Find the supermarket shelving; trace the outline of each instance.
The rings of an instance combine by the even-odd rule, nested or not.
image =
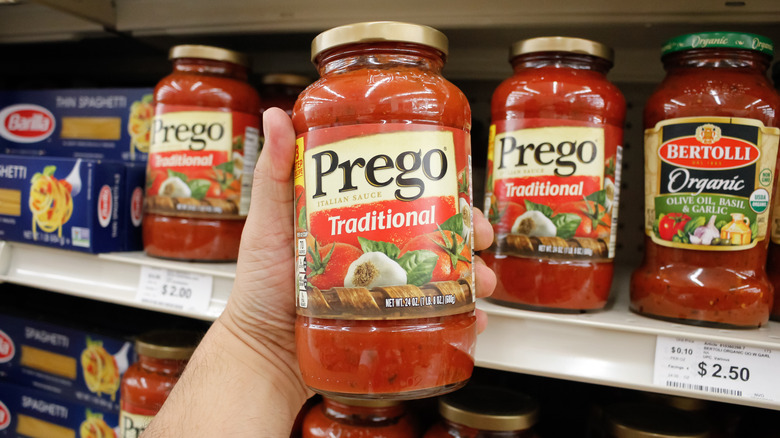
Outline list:
[[[504,307],[481,300],[477,306],[489,315],[488,329],[478,337],[476,360],[479,366],[534,375],[641,390],[696,397],[779,410],[780,403],[723,396],[653,386],[653,371],[656,340],[658,336],[683,337],[694,340],[732,343],[744,346],[770,349],[780,354],[780,323],[771,322],[768,326],[757,330],[727,330],[688,326],[656,320],[636,315],[628,311],[628,269],[622,269],[616,280],[613,290],[614,303],[605,311],[583,314],[559,314],[528,311]],[[96,300],[208,320],[214,320],[225,307],[235,276],[235,264],[187,263],[154,259],[139,252],[92,255],[10,242],[0,242],[0,280]],[[208,310],[202,313],[182,312],[139,302],[136,298],[141,266],[145,266],[210,275],[213,279],[213,296]]]
[[[559,34],[596,39],[615,48],[618,61],[610,76],[614,81],[644,89],[632,95],[634,130],[628,129],[631,144],[641,145],[641,95],[664,74],[658,59],[658,47],[670,36],[697,30],[723,29],[758,32],[780,42],[780,3],[776,0],[718,1],[703,0],[679,1],[602,0],[533,2],[529,0],[498,0],[486,3],[461,0],[366,2],[351,0],[303,0],[248,2],[241,0],[222,0],[216,8],[211,0],[95,0],[83,1],[25,0],[13,5],[0,5],[0,54],[4,44],[22,43],[33,50],[38,43],[75,41],[87,38],[113,40],[132,38],[162,53],[173,44],[190,41],[222,43],[252,54],[256,73],[281,71],[312,73],[306,40],[323,29],[344,23],[381,19],[411,21],[431,25],[447,32],[452,47],[445,75],[456,80],[499,80],[509,74],[505,48],[510,42],[533,36]],[[702,341],[726,342],[780,351],[780,322],[758,330],[735,331],[685,326],[637,316],[627,311],[629,267],[622,267],[616,279],[613,294],[615,301],[607,311],[577,315],[567,315],[522,311],[479,301],[478,307],[490,314],[488,329],[478,338],[477,363],[484,367],[583,382],[681,395],[780,410],[780,404],[675,390],[654,386],[652,382],[656,339],[660,336],[680,336]],[[177,314],[208,321],[218,317],[226,304],[235,276],[235,264],[194,264],[152,259],[140,253],[116,253],[92,255],[0,241],[0,280],[112,303]],[[137,302],[136,295],[142,266],[212,275],[213,292],[209,308],[203,312],[181,312]],[[621,213],[621,221],[627,220],[624,247],[638,247],[640,211],[635,215]],[[107,68],[144,70],[145,59],[119,64],[114,57],[105,62],[78,68]],[[632,182],[622,197],[641,190],[641,163],[633,162],[625,177]],[[44,59],[29,66],[6,63],[15,70],[50,68],[53,74],[74,67],[68,64],[48,65]],[[104,11],[98,15],[78,13],[81,6],[97,3]],[[627,266],[636,261],[636,255],[629,256]],[[106,54],[86,54],[97,59]]]

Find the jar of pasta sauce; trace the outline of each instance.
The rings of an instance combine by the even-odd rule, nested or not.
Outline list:
[[[332,437],[349,438],[414,438],[419,436],[419,432],[407,413],[404,405],[399,401],[338,398],[323,397],[323,401],[311,409],[304,417],[302,438],[328,438]]]
[[[312,81],[309,77],[302,75],[287,73],[274,73],[263,76],[259,93],[262,100],[261,112],[271,107],[277,107],[283,110],[292,116],[292,111],[299,95]]]
[[[312,43],[312,58],[322,76],[300,95],[293,112],[296,141],[295,187],[297,256],[297,352],[303,379],[309,387],[327,396],[406,399],[437,395],[465,385],[473,370],[476,333],[472,269],[470,147],[470,107],[464,94],[440,75],[447,51],[447,39],[441,32],[425,26],[393,22],[367,22],[334,28],[318,35]]]
[[[688,412],[666,406],[649,403],[633,402],[623,402],[605,408],[604,416],[605,420],[604,431],[605,438],[706,438],[711,437],[708,424],[699,417]]]
[[[604,308],[608,302],[613,276],[624,119],[626,108],[625,99],[617,87],[608,81],[606,75],[612,66],[613,51],[602,44],[585,39],[562,37],[541,37],[517,42],[511,47],[510,56],[514,74],[499,85],[492,97],[492,123],[489,137],[485,210],[496,234],[494,244],[480,255],[496,273],[498,282],[490,300],[496,303],[535,310],[566,312],[594,311]]]
[[[439,398],[439,410],[442,420],[431,427],[423,437],[428,438],[537,438],[533,428],[538,419],[539,409],[538,403],[530,396],[507,389],[482,386],[470,386]]]
[[[153,331],[141,335],[136,339],[135,346],[138,357],[136,362],[131,365],[123,376],[120,388],[120,438],[138,438],[161,408],[180,376],[202,336],[200,333],[187,331]]]
[[[731,328],[759,327],[767,323],[773,299],[773,290],[765,270],[769,230],[769,217],[776,176],[780,99],[765,76],[773,51],[772,41],[760,36],[741,33],[712,32],[685,35],[671,39],[663,48],[663,60],[667,75],[645,105],[644,116],[645,138],[645,256],[642,264],[633,274],[631,280],[631,309],[640,314],[683,323]]]
[[[236,52],[209,46],[182,45],[171,48],[170,57],[173,61],[173,72],[159,82],[154,91],[155,109],[147,169],[147,180],[143,226],[144,249],[150,256],[193,261],[232,261],[237,259],[240,237],[248,210],[254,165],[256,161],[259,144],[260,102],[258,94],[247,82],[248,62],[246,57]]]

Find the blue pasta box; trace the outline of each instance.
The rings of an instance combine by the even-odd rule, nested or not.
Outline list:
[[[139,251],[143,249],[142,238],[143,200],[146,181],[146,167],[144,163],[125,163],[125,179],[122,193],[120,197],[122,199],[120,216],[124,218],[121,222],[125,224],[123,233],[123,251]]]
[[[152,97],[153,88],[124,88],[120,89],[69,89],[0,91],[0,154],[42,155],[134,162],[146,162],[153,114]]]
[[[71,158],[0,155],[0,240],[14,241],[93,253],[119,251],[129,249],[127,232],[130,220],[126,198],[127,167],[121,163]]]
[[[53,394],[64,400],[68,400],[108,412],[119,412],[120,382],[122,376],[134,359],[134,350],[131,342],[119,336],[114,336],[28,318],[0,314],[0,381]]]
[[[59,397],[53,394],[31,388],[0,382],[0,436],[7,437],[73,438],[78,437],[119,437],[119,416],[117,412],[98,408]]]

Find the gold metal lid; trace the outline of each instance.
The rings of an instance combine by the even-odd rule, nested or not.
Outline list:
[[[169,55],[169,59],[194,58],[207,59],[212,60],[229,62],[247,67],[249,66],[249,61],[247,56],[241,53],[226,49],[211,46],[199,45],[179,45],[171,48]]]
[[[309,77],[302,75],[282,73],[276,73],[274,74],[268,74],[263,77],[261,82],[264,84],[274,84],[294,86],[305,87],[309,85],[312,81]]]
[[[192,331],[180,330],[162,330],[144,333],[137,338],[135,344],[136,352],[140,355],[161,359],[185,360],[189,359],[203,336],[202,333]]]
[[[473,385],[443,396],[439,398],[439,411],[442,417],[452,422],[476,429],[488,431],[517,431],[531,428],[538,421],[539,407],[537,402],[528,395],[501,388]]]
[[[396,42],[420,44],[428,46],[440,51],[446,56],[448,52],[448,39],[442,32],[427,26],[409,23],[386,21],[379,21],[375,22],[365,22],[341,26],[324,31],[314,38],[311,48],[311,60],[314,61],[319,54],[326,50],[343,45],[358,43],[379,42]]]
[[[578,38],[554,36],[555,37],[540,37],[518,41],[513,44],[510,49],[510,59],[523,54],[543,52],[566,52],[593,56],[605,59],[612,63],[614,58],[614,53],[613,49],[603,44],[590,40]]]
[[[380,408],[397,406],[402,404],[402,402],[397,400],[383,399],[364,399],[334,396],[323,397],[344,405],[362,407]]]
[[[622,403],[606,407],[605,414],[609,436],[617,438],[706,438],[710,436],[705,423],[698,417],[690,413],[667,406],[647,403]]]

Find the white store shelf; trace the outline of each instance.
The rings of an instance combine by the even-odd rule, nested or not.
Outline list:
[[[638,316],[628,311],[628,269],[622,269],[616,279],[613,294],[616,299],[609,309],[601,312],[574,315],[524,311],[480,301],[477,306],[489,314],[488,329],[478,337],[476,364],[488,368],[575,381],[693,397],[779,410],[780,403],[762,401],[672,389],[653,385],[653,372],[657,336],[682,337],[694,340],[719,342],[780,351],[780,323],[770,323],[767,327],[755,330],[727,330],[681,325]],[[235,264],[184,263],[150,258],[139,252],[93,255],[16,243],[0,241],[0,281],[4,281],[101,301],[213,321],[222,311],[229,296],[235,274]],[[142,265],[213,276],[213,297],[206,313],[187,313],[141,303],[135,299]]]
[[[613,289],[614,302],[606,311],[583,314],[559,314],[528,311],[505,307],[484,301],[478,302],[478,307],[489,314],[488,328],[477,338],[477,365],[488,368],[618,387],[692,397],[779,410],[780,402],[771,402],[682,390],[653,385],[656,340],[659,336],[682,337],[696,341],[707,341],[770,349],[780,355],[780,323],[772,322],[764,328],[748,330],[729,330],[677,324],[636,315],[628,310],[630,269],[622,269],[616,276]]]
[[[206,320],[214,320],[223,310],[231,290],[235,274],[235,264],[190,263],[162,260],[149,257],[140,252],[114,253],[95,255],[10,242],[0,242],[0,281],[4,281],[37,288],[101,301]],[[136,294],[141,276],[141,266],[148,266],[183,272],[193,272],[211,276],[213,280],[213,293],[208,309],[203,313],[185,312],[147,304],[136,300]]]

